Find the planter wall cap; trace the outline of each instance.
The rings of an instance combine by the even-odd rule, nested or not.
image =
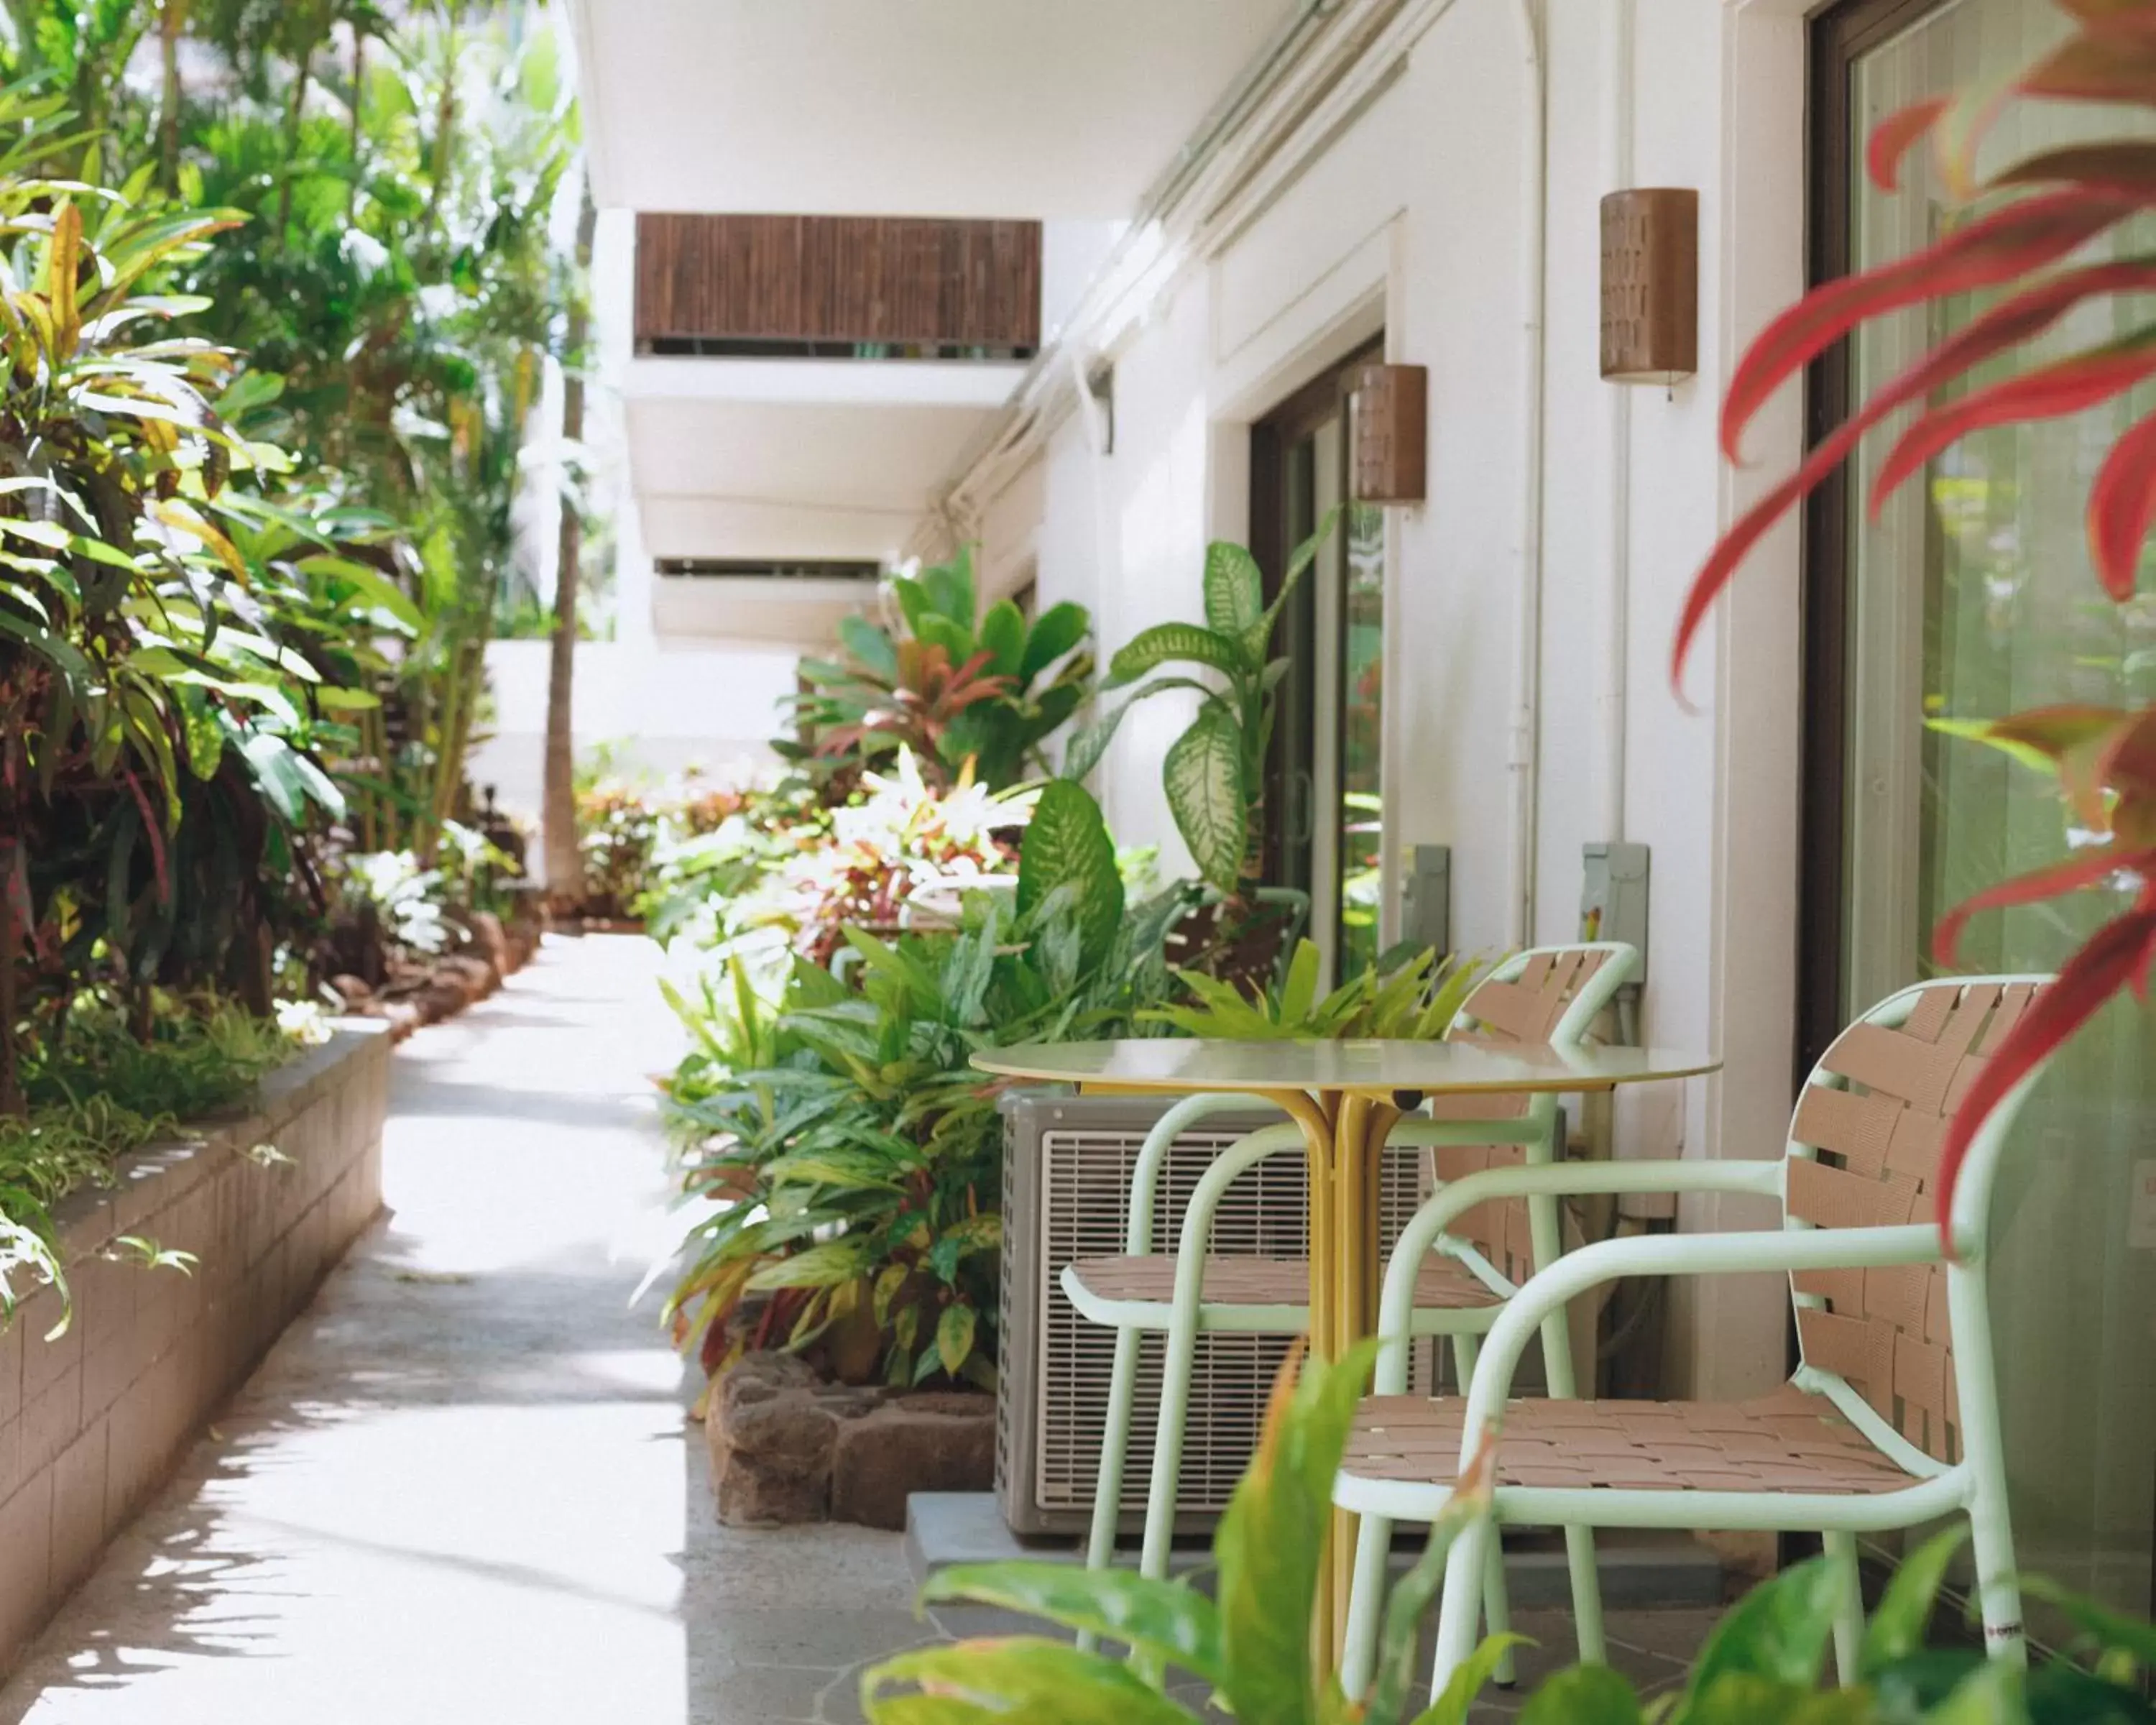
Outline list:
[[[301,1053],[262,1078],[260,1106],[253,1111],[205,1122],[201,1135],[154,1143],[121,1158],[115,1163],[113,1187],[87,1187],[62,1199],[53,1211],[64,1264],[71,1266],[103,1254],[120,1237],[137,1232],[145,1219],[165,1208],[224,1165],[228,1158],[247,1155],[256,1145],[270,1141],[362,1062],[387,1060],[390,1045],[384,1025],[362,1020],[357,1026],[339,1019],[328,1042]]]

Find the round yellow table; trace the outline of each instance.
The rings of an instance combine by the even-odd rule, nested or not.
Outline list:
[[[1333,1358],[1373,1332],[1381,1269],[1378,1204],[1380,1157],[1394,1122],[1428,1096],[1608,1091],[1620,1086],[1686,1079],[1718,1070],[1718,1060],[1670,1048],[1495,1046],[1468,1041],[1237,1041],[1165,1039],[1017,1045],[975,1055],[973,1065],[988,1074],[1076,1085],[1094,1092],[1246,1092],[1277,1106],[1301,1127],[1309,1153],[1311,1347],[1320,1358]],[[1344,1615],[1353,1548],[1350,1517],[1337,1514],[1328,1559],[1332,1586],[1320,1588],[1316,1645],[1328,1665]]]

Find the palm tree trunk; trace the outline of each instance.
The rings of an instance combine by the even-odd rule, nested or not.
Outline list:
[[[354,213],[361,177],[361,160],[363,139],[362,105],[365,69],[365,35],[358,21],[355,19],[351,25],[352,42],[350,147],[352,176],[347,194],[347,218]]]
[[[160,13],[160,43],[162,79],[159,116],[159,149],[162,183],[168,192],[177,191],[178,182],[181,107],[182,95],[177,49],[187,22],[188,0],[162,0]]]
[[[545,745],[542,815],[545,878],[549,894],[567,907],[583,899],[583,870],[575,807],[572,694],[582,544],[580,510],[566,489],[562,500]],[[588,182],[584,189],[578,228],[575,273],[563,357],[564,382],[562,431],[565,445],[577,445],[583,434],[588,278],[596,224],[596,210]]]
[[[280,177],[276,240],[282,244],[291,212],[292,177],[296,170],[305,100],[311,77],[312,47],[298,59],[286,116],[285,134],[285,162]]]
[[[21,1088],[18,1034],[19,1014],[18,955],[20,941],[15,908],[15,875],[20,865],[18,845],[11,840],[0,847],[0,1117],[21,1117],[28,1111]]]

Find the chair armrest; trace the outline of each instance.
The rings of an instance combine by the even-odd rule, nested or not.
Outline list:
[[[1527,1342],[1543,1322],[1587,1289],[1606,1281],[1637,1275],[1691,1275],[1878,1267],[1937,1263],[1943,1255],[1938,1231],[1926,1224],[1840,1229],[1802,1229],[1638,1237],[1604,1241],[1584,1247],[1533,1276],[1507,1305],[1485,1341],[1471,1385],[1463,1434],[1462,1462],[1479,1448],[1485,1433],[1496,1430]]]
[[[1435,1120],[1409,1114],[1395,1123],[1388,1136],[1387,1148],[1406,1147],[1414,1148],[1497,1144],[1537,1145],[1548,1138],[1553,1127],[1552,1121],[1524,1117],[1483,1121],[1451,1119]]]
[[[1410,1323],[1416,1276],[1423,1256],[1430,1252],[1446,1230],[1464,1214],[1485,1201],[1502,1198],[1640,1193],[1730,1192],[1780,1198],[1784,1163],[1777,1160],[1566,1162],[1488,1169],[1447,1183],[1419,1208],[1404,1230],[1389,1263],[1380,1301],[1380,1334],[1404,1338]]]

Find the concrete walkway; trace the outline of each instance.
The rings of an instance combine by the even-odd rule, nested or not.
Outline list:
[[[851,1719],[857,1662],[933,1634],[916,1620],[898,1538],[852,1528],[737,1534],[716,1527],[682,1369],[654,1328],[654,1300],[627,1308],[644,1268],[674,1240],[647,1075],[671,1062],[675,1029],[655,993],[654,949],[630,937],[557,940],[497,997],[399,1050],[384,1171],[390,1215],[355,1252],[0,1693],[0,1725],[742,1725]]]

